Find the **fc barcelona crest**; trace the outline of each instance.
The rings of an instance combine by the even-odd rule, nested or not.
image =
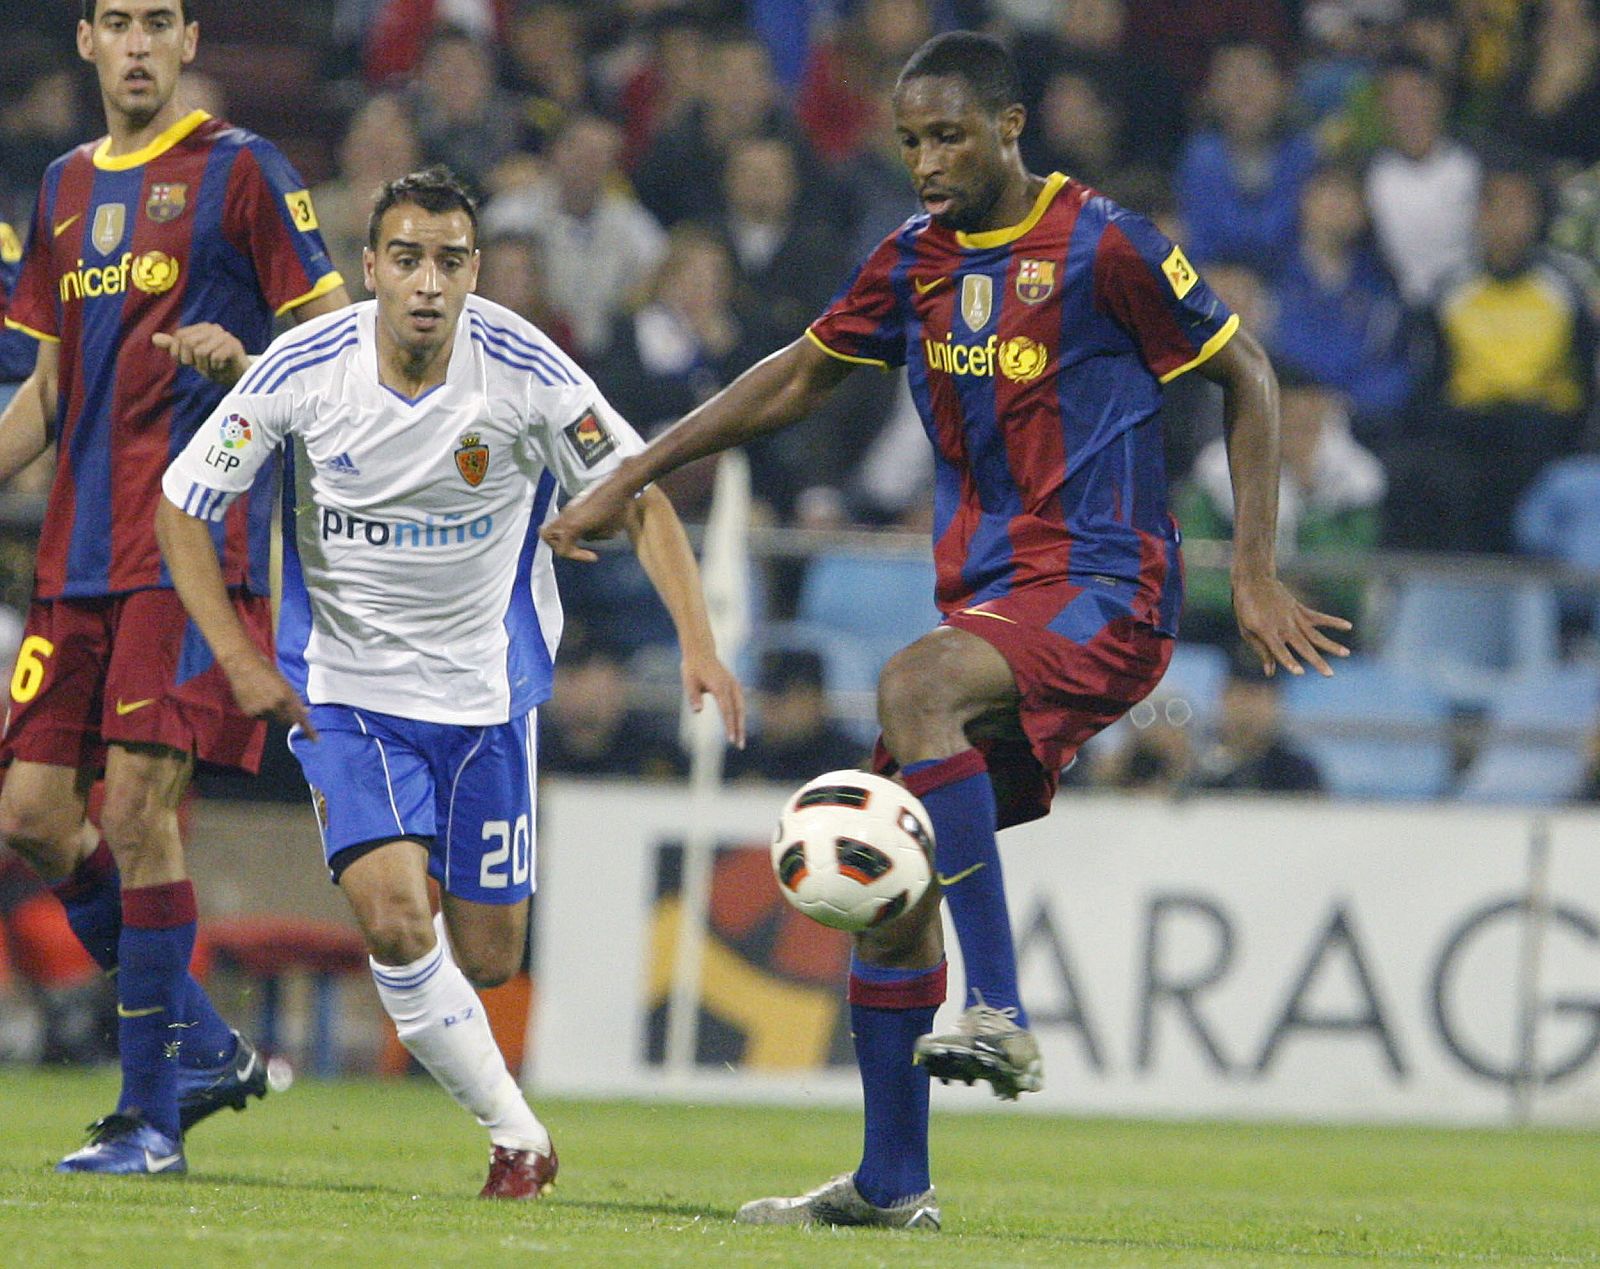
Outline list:
[[[988,323],[993,310],[992,279],[986,274],[969,274],[962,278],[960,311],[964,321],[973,332],[981,331]]]
[[[1056,261],[1027,258],[1020,261],[1016,279],[1015,288],[1018,298],[1029,304],[1038,304],[1049,298],[1055,289]]]
[[[478,487],[486,476],[489,460],[489,447],[482,443],[479,434],[469,432],[460,438],[459,446],[454,456],[458,470],[470,487]]]
[[[187,183],[153,183],[145,207],[147,218],[157,223],[168,223],[180,217],[186,209]]]
[[[101,255],[109,255],[122,245],[126,219],[126,206],[120,203],[99,205],[94,214],[91,238],[94,246]]]

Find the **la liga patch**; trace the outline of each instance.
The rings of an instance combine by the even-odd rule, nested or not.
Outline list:
[[[564,428],[563,432],[585,469],[592,468],[616,449],[616,441],[593,410],[587,410],[578,418]]]

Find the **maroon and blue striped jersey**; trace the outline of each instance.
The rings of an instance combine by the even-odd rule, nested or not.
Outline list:
[[[1037,587],[1044,619],[1061,634],[1084,642],[1111,618],[1108,604],[1165,633],[1175,633],[1182,589],[1178,528],[1168,511],[1162,437],[1156,416],[1164,384],[1210,357],[1231,339],[1239,322],[1155,226],[1077,181],[1054,173],[1025,221],[1006,229],[966,234],[940,227],[925,214],[911,218],[872,253],[807,334],[825,351],[844,360],[907,368],[911,392],[935,451],[934,538],[938,605],[946,615]],[[1083,603],[1060,604],[1063,578],[1083,591]]]
[[[110,156],[108,139],[78,147],[54,162],[43,179],[21,272],[6,315],[6,326],[60,345],[59,407],[53,430],[58,462],[36,559],[36,598],[101,596],[169,585],[152,527],[165,470],[226,391],[152,344],[151,335],[200,322],[214,322],[234,334],[252,354],[269,343],[275,317],[339,286],[303,182],[276,147],[197,110],[133,154]],[[227,585],[267,593],[273,472],[266,472],[254,498],[241,498],[215,533]]]

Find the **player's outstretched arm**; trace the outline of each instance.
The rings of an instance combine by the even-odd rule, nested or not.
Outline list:
[[[597,556],[580,546],[584,538],[608,536],[619,528],[630,499],[653,480],[700,457],[726,450],[794,423],[813,411],[849,372],[852,365],[830,356],[805,336],[762,360],[650,443],[643,452],[624,460],[612,475],[571,501],[541,532],[557,556],[592,562]]]
[[[163,495],[157,508],[155,523],[157,540],[178,594],[226,674],[240,708],[253,717],[271,718],[290,726],[299,725],[311,739],[317,738],[305,705],[282,674],[266,659],[250,640],[229,599],[207,522],[188,515]]]
[[[1322,654],[1345,657],[1349,650],[1324,633],[1324,628],[1348,631],[1352,623],[1340,617],[1318,612],[1299,602],[1277,576],[1275,552],[1280,474],[1279,423],[1277,384],[1267,355],[1256,340],[1242,327],[1227,344],[1198,369],[1224,389],[1224,424],[1234,503],[1234,555],[1231,572],[1234,607],[1241,634],[1262,662],[1263,672],[1271,676],[1280,665],[1292,674],[1303,674],[1302,659],[1324,675],[1333,674]]]
[[[55,417],[58,405],[59,344],[40,342],[34,372],[23,383],[0,416],[0,483],[7,482],[40,456],[49,446],[49,421]]]
[[[698,565],[681,523],[666,494],[652,486],[628,504],[624,521],[638,558],[673,620],[681,647],[684,688],[691,707],[698,714],[708,691],[716,701],[730,742],[743,749],[745,741],[745,706],[740,683],[718,656],[705,605]]]

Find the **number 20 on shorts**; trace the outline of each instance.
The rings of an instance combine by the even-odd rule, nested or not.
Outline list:
[[[30,635],[24,639],[18,651],[11,682],[11,699],[18,703],[25,703],[32,700],[39,692],[46,676],[47,668],[45,662],[56,651],[52,642],[38,635]]]
[[[522,815],[512,824],[507,821],[486,821],[481,829],[484,842],[498,841],[499,845],[486,851],[481,861],[479,884],[486,889],[496,889],[522,885],[529,880],[531,863],[531,837],[528,815]]]

